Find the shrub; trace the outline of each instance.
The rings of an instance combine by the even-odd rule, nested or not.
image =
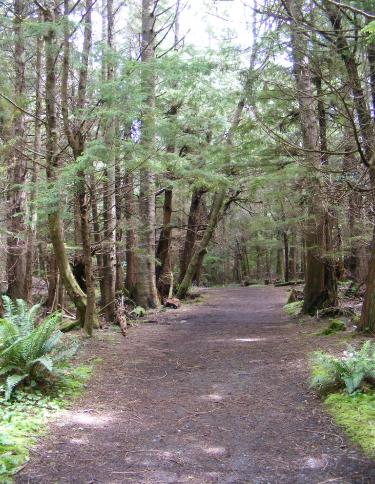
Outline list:
[[[375,380],[375,343],[368,341],[363,344],[362,348],[357,350],[350,345],[340,358],[323,352],[315,352],[313,355],[313,362],[311,386],[320,392],[325,393],[331,389],[338,388],[344,388],[349,395],[358,390],[362,390],[365,382],[372,384]]]
[[[0,377],[6,378],[5,385],[5,399],[9,399],[15,387],[22,382],[30,382],[34,381],[38,383],[45,381],[47,376],[57,372],[54,365],[71,357],[77,351],[77,345],[72,345],[66,349],[61,343],[62,333],[58,328],[61,318],[61,313],[55,313],[43,320],[39,325],[35,320],[41,305],[35,305],[29,310],[25,301],[19,299],[14,303],[10,298],[3,296],[5,312],[4,319],[0,319]]]

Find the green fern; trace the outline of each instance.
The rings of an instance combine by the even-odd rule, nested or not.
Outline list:
[[[24,301],[20,300],[14,302],[5,296],[4,298],[5,319],[0,320],[0,377],[5,378],[5,398],[9,399],[14,389],[18,385],[26,380],[43,381],[46,376],[55,372],[55,364],[70,358],[77,351],[77,345],[73,344],[67,348],[60,344],[63,334],[58,328],[61,318],[61,314],[55,313],[43,320],[39,325],[36,321],[40,307],[36,305],[29,309]]]
[[[322,352],[314,352],[312,360],[312,375],[311,386],[320,392],[325,393],[334,388],[344,388],[349,395],[363,388],[364,383],[373,383],[375,380],[375,343],[367,340],[358,351],[350,345],[341,358]]]

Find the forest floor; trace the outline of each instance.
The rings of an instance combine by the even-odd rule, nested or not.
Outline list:
[[[334,337],[316,337],[313,324],[301,325],[284,314],[281,308],[287,297],[285,289],[269,287],[261,288],[231,288],[204,290],[204,303],[185,305],[179,310],[160,314],[158,324],[142,324],[130,329],[126,339],[117,333],[102,332],[87,346],[86,353],[102,359],[85,393],[50,426],[49,436],[43,438],[31,454],[30,462],[16,477],[17,483],[186,483],[360,483],[375,483],[375,465],[350,444],[324,411],[323,405],[308,388],[308,354],[315,348],[344,344]]]

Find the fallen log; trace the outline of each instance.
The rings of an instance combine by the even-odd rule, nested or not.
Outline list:
[[[304,284],[305,281],[303,280],[295,280],[297,281],[279,282],[274,284],[274,287],[277,287],[292,286]]]

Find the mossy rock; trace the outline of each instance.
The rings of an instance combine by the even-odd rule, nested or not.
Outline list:
[[[330,322],[329,326],[321,332],[320,331],[319,335],[326,335],[324,336],[335,334],[339,332],[346,331],[346,329],[347,329],[345,324],[342,320],[338,319],[331,319]]]

